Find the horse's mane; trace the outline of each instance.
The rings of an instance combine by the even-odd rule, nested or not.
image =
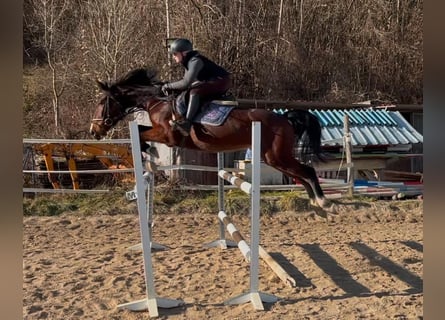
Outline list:
[[[138,68],[130,71],[115,81],[113,85],[122,89],[128,94],[145,95],[160,95],[160,86],[162,82],[158,80],[156,70],[151,68]]]
[[[115,82],[115,85],[122,87],[128,87],[137,86],[135,87],[144,86],[151,86],[160,82],[157,78],[157,73],[155,69],[149,68],[138,68],[130,71]]]

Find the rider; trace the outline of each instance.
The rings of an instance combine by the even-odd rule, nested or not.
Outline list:
[[[188,136],[189,134],[193,119],[199,108],[201,103],[206,100],[210,100],[218,96],[224,95],[231,86],[230,73],[217,64],[193,49],[192,43],[187,39],[181,38],[176,38],[169,46],[168,52],[173,55],[175,62],[181,64],[185,69],[183,79],[175,82],[165,83],[162,87],[162,91],[166,92],[170,90],[187,91],[189,99],[185,120],[177,121],[174,123],[184,136]]]

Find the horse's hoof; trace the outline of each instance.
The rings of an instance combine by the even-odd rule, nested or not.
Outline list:
[[[338,209],[336,204],[331,202],[331,201],[323,197],[324,198],[316,198],[314,202],[323,210],[327,213],[337,215],[338,213]]]
[[[150,172],[156,172],[158,167],[158,166],[155,162],[151,161],[146,161],[145,164],[145,169]]]
[[[330,201],[324,197],[320,198],[317,197],[315,200],[319,207],[323,208],[323,209],[329,206],[330,205]]]
[[[147,150],[153,157],[158,158],[159,158],[159,154],[157,148],[152,146]]]

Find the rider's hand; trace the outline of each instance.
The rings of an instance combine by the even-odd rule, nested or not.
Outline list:
[[[165,83],[161,88],[161,90],[165,96],[168,96],[169,95],[169,91],[171,90],[169,87],[169,83]]]
[[[160,84],[154,84],[153,86],[156,90],[155,95],[158,96],[164,95],[163,94],[162,89],[162,85]]]

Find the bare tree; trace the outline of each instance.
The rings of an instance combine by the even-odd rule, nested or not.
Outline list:
[[[69,48],[70,30],[73,26],[70,16],[70,9],[71,2],[68,0],[29,0],[29,8],[33,11],[30,13],[33,17],[32,21],[35,25],[33,29],[38,30],[34,39],[34,43],[42,49],[45,54],[46,61],[51,72],[51,79],[52,105],[56,134],[61,134],[60,99],[65,89],[66,83],[66,78],[71,56]],[[25,17],[24,22],[28,23],[30,20]]]
[[[98,71],[104,74],[110,79],[115,79],[119,72],[119,66],[124,64],[126,56],[130,58],[136,46],[130,44],[138,39],[138,31],[134,23],[135,16],[138,12],[137,7],[128,1],[114,0],[88,0],[81,2],[81,6],[84,25],[81,31],[81,35],[83,54],[90,62],[94,62]]]
[[[163,2],[157,1],[135,0],[87,0],[79,2],[80,13],[79,24],[79,32],[77,43],[80,52],[78,70],[85,86],[92,88],[89,93],[97,100],[98,91],[94,83],[94,79],[109,80],[114,80],[135,67],[159,65],[161,61],[165,63],[165,23],[164,19],[165,9]],[[118,126],[112,133],[113,137],[128,134],[127,126]]]
[[[165,38],[170,36],[190,38],[198,50],[224,66],[232,73],[234,81],[233,93],[238,97],[343,102],[379,98],[401,103],[422,102],[423,72],[422,38],[423,0],[400,1],[374,0],[353,1],[318,0],[314,1],[294,0],[239,0],[235,1],[213,0],[199,1],[163,0],[24,0],[25,107],[25,122],[41,136],[38,128],[47,129],[46,137],[65,130],[64,125],[78,129],[87,127],[89,118],[85,114],[85,110],[92,110],[99,96],[94,80],[98,78],[102,80],[114,79],[132,68],[143,65],[158,68],[160,78],[173,79],[182,75],[182,68],[166,59]],[[33,125],[34,118],[45,125]],[[123,130],[115,135],[122,136],[127,133]]]

